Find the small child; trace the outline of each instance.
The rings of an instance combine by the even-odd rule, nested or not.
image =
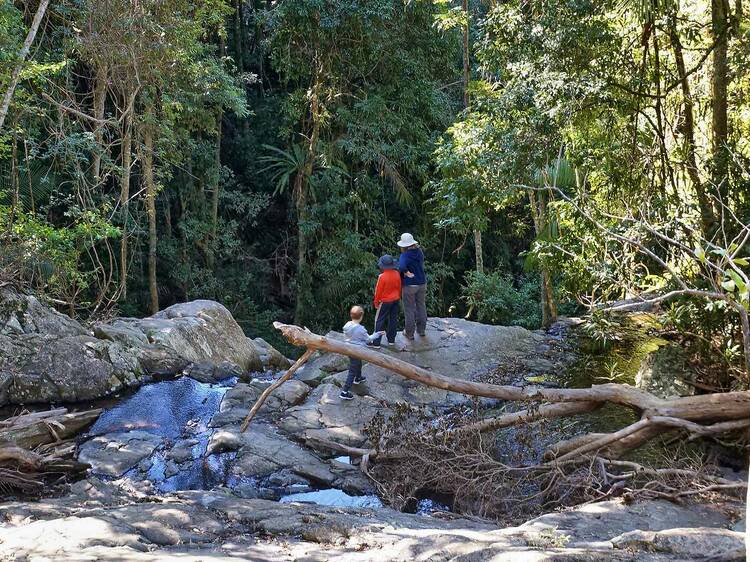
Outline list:
[[[361,346],[365,346],[376,337],[382,337],[383,332],[377,332],[370,336],[365,328],[361,325],[364,315],[364,309],[360,306],[353,306],[350,311],[350,316],[351,320],[344,325],[343,330],[347,343]],[[365,382],[362,372],[363,363],[361,359],[350,358],[347,380],[340,394],[340,399],[349,400],[355,398],[350,391],[352,385]]]
[[[395,344],[398,325],[402,285],[398,262],[386,253],[378,261],[378,266],[381,271],[377,281],[374,297],[374,305],[376,310],[375,331],[381,331],[387,328],[387,339],[389,344]],[[381,345],[382,336],[377,336],[369,345],[377,348]]]

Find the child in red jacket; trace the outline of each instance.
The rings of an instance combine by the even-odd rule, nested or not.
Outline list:
[[[391,256],[386,254],[379,259],[378,263],[381,273],[378,278],[375,290],[374,305],[376,309],[375,332],[385,331],[389,344],[394,344],[397,333],[401,294],[401,278],[398,268],[398,263]],[[380,347],[382,335],[367,344],[376,348]]]

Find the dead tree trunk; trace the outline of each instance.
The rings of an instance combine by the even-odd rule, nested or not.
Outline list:
[[[9,84],[0,107],[0,129],[1,131],[5,120],[8,113],[11,101],[16,87],[18,83],[25,60],[29,52],[49,4],[49,0],[42,0],[39,5],[26,38],[19,54],[17,63],[11,76]]]
[[[635,448],[652,438],[674,429],[683,429],[694,435],[717,434],[736,430],[750,425],[750,390],[692,396],[666,400],[628,385],[610,383],[582,389],[561,389],[496,385],[451,378],[427,370],[374,350],[318,335],[299,327],[275,322],[274,326],[293,344],[312,350],[321,350],[353,357],[381,367],[401,376],[430,386],[457,393],[513,401],[551,403],[532,410],[511,414],[479,423],[485,431],[538,419],[566,416],[590,410],[607,402],[629,407],[641,414],[641,421],[612,434],[590,434],[578,437],[559,448],[553,456],[567,456],[572,452],[580,453],[605,449],[616,453]],[[703,426],[698,422],[714,424]]]

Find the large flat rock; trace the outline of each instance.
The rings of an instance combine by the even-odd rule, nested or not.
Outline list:
[[[743,534],[728,530],[729,521],[711,516],[699,527],[678,527],[679,523],[693,521],[696,506],[677,506],[669,512],[675,523],[669,526],[661,502],[638,503],[628,506],[614,500],[598,504],[603,522],[611,511],[619,522],[631,512],[630,529],[624,534],[619,524],[593,526],[589,531],[578,524],[591,516],[581,514],[581,508],[554,514],[557,527],[541,526],[540,519],[517,527],[497,528],[491,522],[457,517],[437,517],[399,513],[389,509],[346,508],[242,499],[221,492],[187,491],[167,496],[157,503],[149,503],[147,497],[131,497],[113,492],[104,495],[108,501],[91,500],[90,490],[83,496],[73,495],[36,504],[17,503],[0,505],[0,514],[6,523],[0,529],[0,558],[12,560],[154,560],[225,561],[232,560],[279,561],[283,560],[377,562],[410,560],[467,562],[616,561],[679,562],[705,560],[707,555],[725,561],[742,560]],[[645,531],[637,528],[651,512],[667,526],[659,531]],[[114,487],[116,483],[99,483],[93,488]]]
[[[111,433],[95,437],[82,444],[79,449],[78,460],[90,465],[93,473],[109,476],[120,476],[137,465],[144,459],[150,456],[163,442],[162,437],[143,431],[134,430],[125,432]]]
[[[252,423],[245,432],[241,432],[238,426],[225,427],[214,432],[209,442],[208,449],[211,452],[237,451],[237,456],[230,469],[233,474],[241,478],[264,477],[283,469],[288,469],[299,475],[325,485],[333,485],[337,478],[330,465],[310,450],[302,447],[283,436],[272,426],[261,423]]]
[[[354,446],[361,446],[366,440],[365,427],[376,414],[387,409],[374,398],[366,395],[361,395],[350,401],[344,401],[339,398],[340,388],[332,384],[322,384],[312,391],[303,405],[288,409],[277,423],[282,430],[298,439],[313,441],[321,439]],[[356,389],[359,393],[362,389]]]
[[[346,378],[347,358],[334,354],[320,354],[301,371],[300,377],[309,384],[319,384],[303,403],[286,411],[278,425],[285,431],[304,440],[324,439],[357,446],[363,444],[366,438],[362,430],[377,412],[388,415],[394,405],[401,402],[440,409],[459,404],[468,400],[466,396],[430,387],[407,379],[375,365],[365,364],[362,372],[367,381],[351,389],[358,396],[352,401],[343,401],[337,396]],[[383,346],[381,351],[404,361],[452,378],[461,379],[479,378],[502,365],[512,364],[521,373],[535,373],[550,368],[550,362],[541,358],[539,351],[547,346],[544,334],[519,327],[490,326],[455,318],[433,318],[428,321],[426,335],[409,342],[400,333],[394,346]],[[328,337],[343,337],[332,332]]]

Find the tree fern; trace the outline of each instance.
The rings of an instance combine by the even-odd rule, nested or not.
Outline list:
[[[18,177],[19,207],[22,212],[31,212],[48,203],[51,195],[57,184],[56,178],[49,168],[39,162],[33,161],[27,166],[20,166],[17,171]],[[13,186],[12,169],[10,164],[0,164],[0,204],[8,205],[12,203],[13,195]]]

